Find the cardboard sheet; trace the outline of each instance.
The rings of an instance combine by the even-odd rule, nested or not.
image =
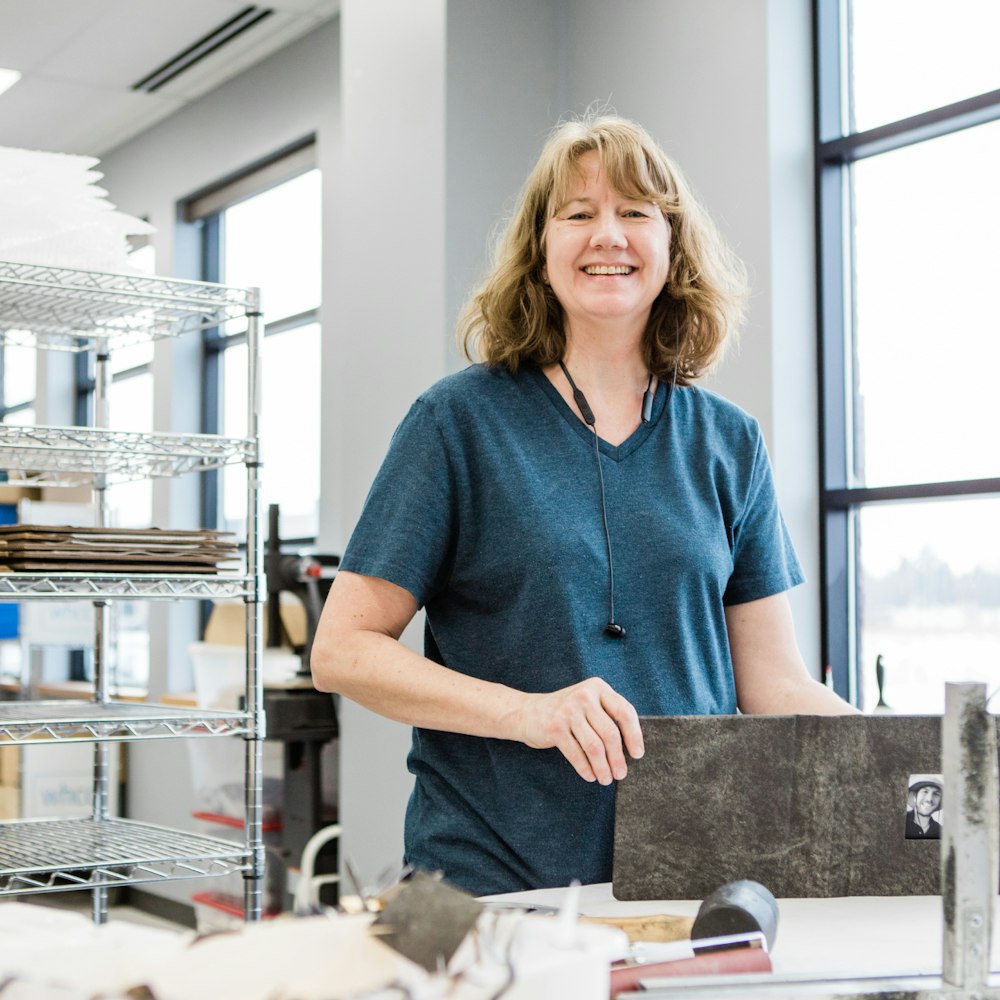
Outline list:
[[[92,571],[115,572],[212,573],[224,568],[239,566],[237,543],[231,540],[231,534],[206,529],[190,531],[151,529],[124,529],[18,524],[0,527],[0,569],[9,572],[21,571],[46,573]]]

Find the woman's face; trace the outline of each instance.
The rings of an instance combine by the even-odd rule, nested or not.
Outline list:
[[[569,192],[565,203],[557,207],[544,235],[545,276],[566,315],[567,335],[578,325],[610,324],[635,327],[640,334],[646,327],[652,304],[666,283],[670,259],[670,226],[659,208],[651,202],[628,200],[609,187],[597,152],[590,151],[579,159],[579,177]]]

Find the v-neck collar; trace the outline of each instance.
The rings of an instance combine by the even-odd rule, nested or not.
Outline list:
[[[668,384],[660,380],[655,391],[650,421],[639,425],[634,432],[619,445],[613,445],[598,435],[598,443],[600,452],[616,462],[620,462],[639,448],[654,430],[664,411],[669,388]],[[537,383],[561,417],[573,428],[576,433],[592,447],[594,431],[582,421],[539,367],[534,366],[527,368],[527,372]]]

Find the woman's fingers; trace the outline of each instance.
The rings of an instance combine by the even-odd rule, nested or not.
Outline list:
[[[578,740],[571,733],[556,746],[581,777],[589,783],[599,779],[590,762],[588,755]]]
[[[602,704],[608,716],[615,722],[625,749],[630,757],[637,759],[643,756],[644,750],[644,744],[638,715],[634,707],[623,697],[608,686],[606,693],[602,697]]]
[[[523,742],[535,748],[557,747],[584,780],[607,784],[625,777],[627,770],[626,753],[634,758],[642,755],[643,747],[637,713],[631,704],[602,680],[593,678],[566,689],[546,694],[527,695],[530,709],[525,713]]]

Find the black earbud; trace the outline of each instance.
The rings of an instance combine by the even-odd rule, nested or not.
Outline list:
[[[621,624],[609,621],[603,630],[604,634],[613,638],[625,638],[627,632]]]
[[[582,391],[577,388],[570,378],[567,370],[566,373],[571,385],[574,399],[587,425],[594,428],[596,424],[596,420],[587,400]]]
[[[642,399],[641,418],[643,423],[647,423],[651,422],[652,416],[652,408],[655,396],[652,390],[652,373],[650,373],[648,383]]]

